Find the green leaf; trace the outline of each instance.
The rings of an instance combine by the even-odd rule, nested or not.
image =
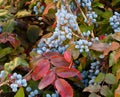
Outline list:
[[[25,97],[23,86],[22,88],[21,86],[14,97]]]
[[[109,67],[113,66],[115,64],[114,59],[115,51],[111,53],[110,52],[109,59]]]
[[[106,97],[113,97],[113,93],[112,92],[109,88],[108,86],[103,86],[101,90],[100,91],[101,95],[102,95]]]
[[[113,15],[113,12],[109,10],[107,10],[103,13],[102,17],[108,19]]]
[[[116,6],[114,5],[119,4],[120,0],[112,0],[112,6]]]
[[[8,20],[3,28],[3,32],[13,32],[14,30],[14,28],[16,24],[16,22],[12,19],[13,20]]]
[[[7,55],[11,53],[13,50],[12,48],[8,47],[7,48],[1,49],[0,50],[0,58],[2,58]]]
[[[30,25],[27,30],[27,37],[30,42],[34,42],[38,39],[40,30],[39,26],[35,25]]]
[[[97,77],[96,76],[95,81],[96,83],[101,82],[104,80],[105,76],[105,74],[101,73],[99,73]]]
[[[27,62],[23,59],[19,57],[16,57],[14,60],[9,62],[10,63],[5,63],[4,68],[4,70],[8,72],[8,73],[12,72],[15,68],[21,65],[22,66],[27,66],[28,67],[29,66]]]
[[[116,64],[112,66],[112,73],[115,74],[116,74],[116,73],[120,67],[120,59]]]
[[[108,84],[115,84],[116,83],[116,79],[115,81],[116,77],[111,73],[107,73],[109,74],[106,74],[105,78],[105,82]]]
[[[98,2],[93,2],[93,7],[105,8],[104,7],[104,5],[102,3]]]

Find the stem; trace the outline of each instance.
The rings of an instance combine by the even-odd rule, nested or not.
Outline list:
[[[84,37],[80,29],[76,20],[74,20],[75,22],[76,25],[77,23],[78,29],[77,28],[78,34],[80,34],[83,39]],[[72,14],[73,14],[69,6],[67,1],[66,0],[65,4],[68,11]]]
[[[6,80],[6,81],[1,83],[0,86],[0,87],[8,83],[9,83],[10,80]]]

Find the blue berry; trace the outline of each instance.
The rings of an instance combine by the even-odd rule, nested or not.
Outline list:
[[[38,90],[35,90],[33,91],[36,96],[38,94]]]
[[[27,87],[26,90],[28,92],[30,92],[32,90],[31,87]]]
[[[114,32],[120,32],[120,14],[117,12],[116,11],[112,17],[111,16],[109,20],[110,24],[114,30]]]

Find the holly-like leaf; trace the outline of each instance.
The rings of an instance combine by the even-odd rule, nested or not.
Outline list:
[[[73,97],[73,90],[69,83],[63,79],[59,78],[55,81],[55,86],[58,92],[61,96],[62,97]]]
[[[8,42],[16,49],[19,45],[20,47],[21,42],[20,44],[20,40],[18,40],[16,34],[8,33],[4,33],[0,34],[0,43],[4,43]]]
[[[42,77],[47,74],[47,73],[50,68],[50,61],[49,63],[48,59],[41,59],[37,64],[35,67],[35,68],[32,73],[32,79],[36,81],[37,80],[38,80]]]
[[[105,76],[105,74],[101,73],[99,73],[97,77],[96,76],[95,81],[96,83],[101,82],[104,80]]]
[[[91,85],[89,86],[85,88],[84,88],[83,92],[87,92],[96,93],[100,90],[101,86],[99,85]]]
[[[68,50],[64,52],[64,57],[67,62],[71,63],[72,61],[72,55],[70,50]]]
[[[21,86],[17,92],[14,97],[25,97],[23,86],[22,88]]]
[[[4,28],[3,26],[3,31],[1,32],[13,32],[15,27],[16,23],[14,19],[10,19],[12,20],[9,20],[6,22]]]
[[[107,73],[109,74],[106,74],[105,78],[105,82],[108,84],[115,84],[116,83],[115,76],[111,73]]]
[[[117,50],[120,46],[119,43],[115,42],[112,42],[110,46],[104,50],[104,55],[109,55],[107,54],[111,51]]]
[[[109,88],[108,86],[103,86],[100,91],[101,95],[103,95],[105,97],[113,97],[113,93],[112,92]]]
[[[89,48],[96,51],[103,52],[108,46],[108,44],[104,43],[93,43],[91,47]]]
[[[120,97],[120,83],[114,93],[114,97]]]
[[[43,89],[54,82],[55,80],[55,73],[53,71],[49,71],[46,75],[47,76],[44,76],[40,82],[38,87],[39,89]]]
[[[7,48],[1,49],[0,50],[0,58],[2,58],[7,55],[11,53],[13,50],[12,48],[8,47]]]
[[[59,77],[66,78],[77,76],[78,76],[79,79],[81,79],[81,77],[80,72],[76,69],[62,66],[58,66],[60,67],[56,67],[55,72],[56,70],[56,73]]]

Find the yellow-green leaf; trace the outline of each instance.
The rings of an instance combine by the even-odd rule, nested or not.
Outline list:
[[[105,76],[105,74],[101,73],[99,73],[97,77],[96,76],[95,81],[96,83],[101,82],[104,80]]]
[[[26,10],[21,10],[23,11],[19,11],[15,16],[18,18],[27,17],[25,16],[30,16],[31,14],[32,13]]]
[[[0,58],[1,58],[9,54],[13,51],[13,49],[9,47],[5,48],[0,50]]]
[[[22,88],[21,86],[14,97],[25,97],[23,86]]]
[[[25,66],[28,67],[29,66],[27,62],[23,59],[19,57],[16,57],[14,60],[9,62],[10,63],[5,63],[4,68],[4,70],[8,72],[8,73],[12,72],[15,68],[21,65],[21,66]]]

